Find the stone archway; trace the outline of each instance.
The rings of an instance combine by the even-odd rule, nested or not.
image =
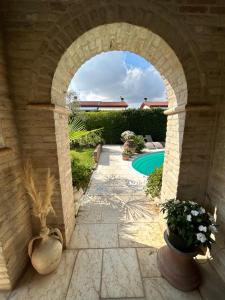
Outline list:
[[[164,79],[170,109],[172,110],[177,107],[184,107],[187,102],[187,85],[185,75],[181,64],[175,53],[172,49],[161,37],[147,29],[142,27],[125,23],[114,23],[112,24],[102,25],[88,31],[75,40],[65,52],[61,58],[55,71],[52,83],[51,94],[51,102],[60,106],[65,106],[65,93],[74,74],[82,64],[93,56],[105,51],[120,50],[128,50],[140,55],[152,63],[158,70]],[[163,197],[176,197],[179,168],[179,162],[181,155],[182,136],[185,120],[185,113],[178,115],[176,120],[174,116],[168,117],[167,134],[164,170],[164,178],[172,178],[172,181],[166,180],[163,181],[163,195],[168,194]],[[174,160],[169,159],[173,155]]]
[[[9,63],[9,73],[10,95],[13,100],[22,159],[31,158],[39,179],[40,189],[44,186],[43,177],[48,167],[52,169],[58,181],[53,204],[56,211],[57,217],[52,216],[49,220],[50,224],[58,226],[64,233],[66,245],[69,241],[74,225],[73,197],[72,192],[67,125],[67,112],[62,101],[69,77],[85,60],[94,55],[110,48],[132,50],[150,60],[159,70],[167,82],[170,99],[171,108],[168,112],[168,124],[166,157],[163,184],[163,194],[170,198],[178,193],[182,195],[196,194],[203,197],[207,181],[208,153],[210,149],[205,147],[208,142],[213,127],[211,115],[207,112],[203,114],[209,107],[200,105],[211,101],[210,94],[207,89],[207,84],[212,87],[211,92],[217,91],[215,82],[208,82],[209,73],[204,63],[204,42],[198,44],[196,36],[192,36],[188,25],[182,20],[182,16],[177,15],[177,10],[164,1],[151,1],[145,0],[139,1],[115,0],[99,1],[79,0],[77,1],[62,1],[58,3],[42,3],[38,1],[16,12],[21,23],[15,21],[13,8],[5,24],[6,29],[5,40],[9,50],[6,59]],[[88,37],[88,32],[110,27],[120,23],[122,32],[120,37],[119,29],[115,26],[113,30],[117,32],[114,38],[109,42],[108,35],[113,36],[114,32],[98,36],[91,35],[93,40],[88,42],[88,48],[84,43],[74,61],[65,62],[66,70],[62,70],[62,76],[57,83],[57,69],[63,56],[74,42],[80,40],[84,36]],[[9,237],[4,231],[1,239],[5,260],[9,261],[10,276],[14,282],[23,267],[18,266],[14,271],[13,260],[7,255],[12,247],[8,242],[17,245],[18,236],[14,233]],[[26,238],[24,232],[19,234],[19,240],[24,246],[30,235],[30,228],[28,223]],[[154,42],[154,48],[150,42],[149,47],[153,52],[148,55],[142,51],[148,49],[148,41],[145,35],[146,30]],[[157,56],[157,49],[168,45],[168,52],[161,53],[161,57]],[[24,250],[17,255],[25,266],[26,255]],[[17,212],[19,217],[25,215],[29,218],[29,210],[21,212],[18,205]],[[13,213],[8,223],[11,229],[14,222]],[[201,182],[196,181],[196,176],[201,170]],[[172,74],[175,66],[179,67],[180,73]],[[138,35],[132,35],[133,28],[137,28]],[[190,142],[196,144],[196,148],[192,149]],[[15,164],[12,157],[10,163]],[[139,36],[138,28],[142,29]],[[129,41],[130,49],[126,47]],[[5,6],[4,11],[10,9]],[[171,66],[168,61],[173,62]],[[202,151],[203,155],[198,154]],[[70,70],[71,66],[75,68]]]

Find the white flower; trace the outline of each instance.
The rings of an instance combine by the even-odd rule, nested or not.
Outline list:
[[[196,203],[192,201],[189,201],[190,204],[195,205]]]
[[[209,229],[212,233],[216,233],[218,231],[216,227],[217,226],[211,225],[210,224]]]
[[[180,202],[180,200],[175,200],[174,202],[175,204],[179,204]]]
[[[209,219],[213,224],[215,222],[214,218],[212,214],[208,213]]]
[[[206,238],[205,234],[201,233],[197,233],[196,236],[197,234],[197,240],[198,240],[202,243],[206,242]]]
[[[194,216],[198,216],[199,214],[199,212],[195,210],[191,210],[191,214]]]
[[[207,227],[205,226],[201,225],[198,227],[199,231],[206,232],[207,232]]]
[[[189,214],[188,216],[187,214],[187,221],[189,221],[190,222],[192,218],[193,217]]]
[[[184,211],[188,210],[187,209],[187,206],[184,206]]]
[[[202,207],[200,207],[199,212],[200,214],[204,214],[205,213],[205,209]]]

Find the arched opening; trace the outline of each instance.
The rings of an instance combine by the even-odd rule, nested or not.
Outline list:
[[[117,50],[131,51],[143,57],[154,65],[157,70],[159,71],[165,82],[166,92],[170,110],[180,107],[184,107],[187,102],[187,85],[185,75],[181,64],[172,48],[160,37],[149,30],[144,28],[126,23],[114,23],[112,24],[102,25],[88,31],[75,40],[65,52],[62,56],[55,71],[52,83],[51,92],[51,102],[60,106],[65,106],[65,94],[72,78],[81,65],[92,57],[102,52]],[[178,178],[181,154],[181,150],[185,118],[185,112],[175,115],[168,116],[165,156],[163,180],[162,197],[176,197],[177,191]]]

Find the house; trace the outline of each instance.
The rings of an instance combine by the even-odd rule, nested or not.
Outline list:
[[[110,102],[104,101],[79,101],[81,111],[82,110],[87,111],[91,111],[110,110],[125,110],[128,106],[127,102],[126,102],[123,100],[119,101]]]
[[[145,100],[144,103],[143,101],[140,107],[142,109],[149,109],[156,108],[167,109],[168,107],[168,101],[149,101]]]

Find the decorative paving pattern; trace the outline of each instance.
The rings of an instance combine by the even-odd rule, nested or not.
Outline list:
[[[207,277],[200,288],[201,295],[198,290],[186,293],[177,290],[168,284],[166,280],[162,278],[157,267],[156,257],[157,251],[164,243],[162,229],[160,225],[157,206],[145,197],[144,189],[146,178],[136,173],[130,166],[130,162],[121,160],[121,146],[104,146],[98,167],[93,173],[89,188],[83,199],[76,221],[76,226],[70,242],[69,249],[64,251],[61,263],[57,271],[47,276],[41,276],[35,273],[33,269],[29,268],[17,287],[11,294],[5,293],[0,293],[0,300],[108,300],[112,299],[123,300],[212,300],[214,294],[217,300],[224,300],[225,288],[208,263],[204,265],[203,272]]]

